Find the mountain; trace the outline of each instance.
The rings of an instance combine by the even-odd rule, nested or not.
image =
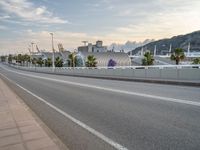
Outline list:
[[[109,51],[110,50],[114,49],[114,51],[118,51],[123,50],[126,52],[128,52],[136,48],[149,43],[155,41],[152,39],[147,39],[142,42],[140,42],[132,41],[134,42],[128,41],[126,43],[122,44],[113,43],[109,46],[108,47]]]
[[[149,50],[153,53],[155,45],[156,45],[157,49],[157,54],[164,54],[168,52],[169,52],[170,46],[171,44],[172,53],[175,48],[183,48],[185,52],[186,51],[187,51],[189,43],[190,43],[190,51],[196,51],[200,52],[200,31],[197,31],[184,35],[175,36],[171,38],[167,39],[163,39],[156,41],[151,42],[142,46],[141,46],[138,47],[128,52],[128,54],[137,54],[142,48],[143,46],[144,52],[145,50]]]

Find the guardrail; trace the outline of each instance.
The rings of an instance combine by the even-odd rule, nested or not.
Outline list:
[[[18,69],[31,71],[47,73],[59,74],[66,75],[77,76],[98,77],[118,79],[146,79],[153,80],[151,79],[164,80],[182,80],[200,82],[200,65],[170,65],[150,66],[127,66],[107,67],[90,67],[92,68],[84,67],[68,67],[54,68],[54,69],[50,67],[27,67],[12,65],[12,67],[18,68]]]

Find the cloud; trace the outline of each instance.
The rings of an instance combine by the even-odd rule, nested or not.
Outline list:
[[[90,17],[85,19],[80,19],[80,23],[86,24],[87,29],[83,29],[78,26],[71,28],[75,32],[65,31],[69,29],[60,28],[55,31],[57,27],[54,27],[55,39],[55,45],[60,41],[67,48],[71,49],[81,45],[81,41],[86,40],[93,43],[97,40],[103,40],[105,45],[109,45],[112,43],[122,44],[129,40],[130,41],[143,41],[146,39],[156,39],[169,38],[176,35],[188,33],[200,29],[200,0],[194,0],[190,1],[182,0],[157,0],[153,1],[145,0],[103,0],[96,3],[93,0],[90,4],[84,3],[84,5],[91,5],[97,9],[103,10],[96,13],[98,16],[102,13],[105,17],[100,17],[92,18],[95,13]],[[30,30],[25,31],[19,35],[11,36],[16,40],[5,39],[0,41],[0,49],[17,49],[26,51],[26,45],[35,40],[42,49],[51,50],[51,44],[49,31],[51,27],[40,27],[43,25],[48,25],[51,23],[63,23],[67,21],[57,17],[44,6],[40,6],[36,7],[33,3],[26,0],[0,0],[0,8],[9,14],[0,16],[0,22],[2,19],[7,21],[6,23],[20,24],[20,23],[27,27],[37,26],[37,32]],[[13,14],[21,18],[22,20],[10,18]],[[102,26],[98,25],[98,21],[103,22]],[[88,15],[88,13],[77,14],[80,15]],[[47,24],[37,24],[37,22],[38,22]]]
[[[7,30],[8,28],[6,26],[0,25],[0,30]]]
[[[147,39],[141,42],[133,41],[132,42],[130,41],[128,41],[123,44],[112,43],[112,44],[108,46],[108,49],[111,49],[109,50],[114,49],[116,51],[124,50],[126,52],[130,51],[136,48],[146,44],[154,41],[154,39]]]
[[[58,17],[54,16],[52,12],[48,11],[46,7],[44,6],[36,7],[33,3],[28,1],[29,0],[1,0],[0,2],[0,6],[2,10],[3,10],[7,13],[16,15],[17,16],[23,20],[28,21],[34,22],[36,21],[39,23],[46,23],[59,24],[68,23],[68,21],[66,20],[64,20]]]
[[[134,8],[130,10],[134,10],[135,14],[133,13],[129,15],[129,11],[124,11],[124,16],[125,14],[127,18],[132,18],[133,21],[127,25],[120,26],[116,28],[115,32],[112,33],[113,35],[121,37],[126,36],[128,41],[133,39],[139,41],[141,41],[145,39],[157,39],[168,38],[175,35],[183,34],[195,31],[200,29],[200,10],[199,12],[200,5],[200,1],[195,0],[191,1],[181,0],[171,0],[167,1],[161,0],[154,0],[158,3],[153,3],[149,5],[136,3],[136,7],[138,5],[145,8],[150,7],[148,8],[152,7],[153,10],[149,9],[144,9],[147,11],[142,11],[142,9],[140,10],[138,14],[138,8],[134,9],[135,7]],[[140,17],[140,16],[144,16],[145,17]]]
[[[10,19],[9,18],[11,17],[8,15],[3,15],[5,16],[0,16],[0,20]]]
[[[5,49],[13,53],[20,52],[28,52],[27,50],[27,46],[32,42],[37,43],[40,49],[44,49],[48,51],[51,51],[51,39],[50,32],[53,32],[51,31],[41,31],[35,32],[30,29],[22,32],[18,32],[17,34],[18,34],[17,38],[11,39],[9,38],[0,40],[0,50],[4,50]],[[104,45],[108,45],[112,43],[117,42],[117,43],[126,41],[126,36],[122,41],[122,38],[114,37],[112,35],[98,36],[93,36],[89,34],[82,32],[76,32],[58,31],[54,31],[54,41],[55,47],[57,50],[57,45],[58,43],[62,43],[65,48],[69,50],[71,50],[75,49],[79,46],[82,45],[82,41],[85,40],[89,42],[94,43],[98,40],[103,40],[104,44]],[[1,54],[3,52],[1,51],[0,51]]]

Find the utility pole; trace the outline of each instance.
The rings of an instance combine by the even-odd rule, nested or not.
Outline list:
[[[55,68],[55,55],[54,44],[53,37],[53,33],[50,33],[50,34],[52,37],[52,49],[53,53],[52,58],[52,66],[54,70]]]

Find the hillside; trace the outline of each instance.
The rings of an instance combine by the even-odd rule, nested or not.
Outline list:
[[[170,47],[170,43],[172,46],[172,51],[176,48],[183,48],[186,52],[188,48],[188,43],[192,44],[190,50],[193,51],[199,51],[200,53],[200,31],[195,31],[197,32],[194,32],[184,35],[175,36],[169,39],[164,39],[156,41],[151,42],[143,46],[144,50],[149,50],[153,53],[155,45],[157,46],[157,54],[164,54],[169,51]],[[137,47],[137,48],[127,53],[130,54],[130,53],[135,54],[139,52],[142,48],[143,47]]]

